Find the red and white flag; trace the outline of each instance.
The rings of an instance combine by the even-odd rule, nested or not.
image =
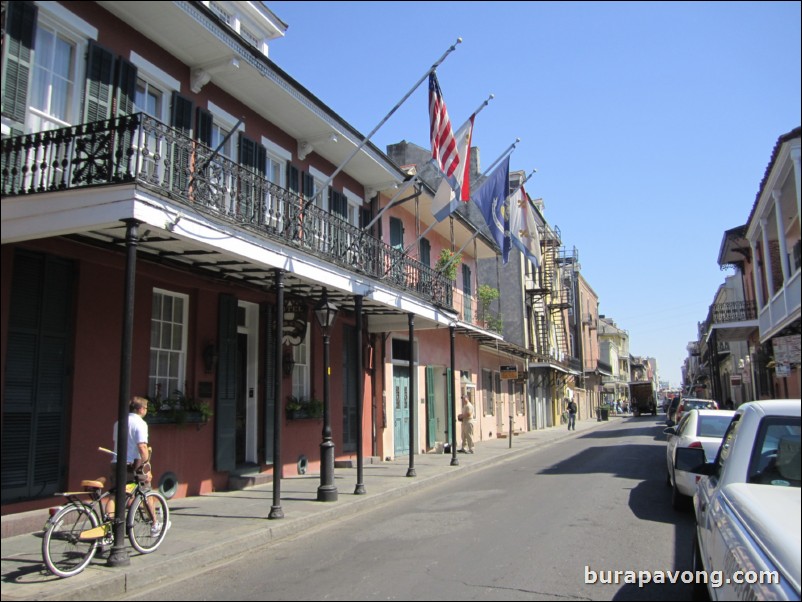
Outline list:
[[[460,158],[452,128],[440,87],[435,73],[431,72],[429,78],[429,101],[430,123],[430,133],[433,159],[446,177],[453,177],[459,166]]]

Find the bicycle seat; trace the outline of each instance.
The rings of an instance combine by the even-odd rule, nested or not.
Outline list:
[[[105,486],[105,477],[100,477],[96,480],[85,480],[81,481],[81,486],[87,489],[97,489],[102,490]]]

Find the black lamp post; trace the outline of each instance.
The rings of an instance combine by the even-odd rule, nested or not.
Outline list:
[[[330,329],[336,318],[338,307],[328,300],[327,292],[324,288],[323,296],[315,308],[315,314],[322,328],[323,334],[323,359],[324,367],[323,390],[323,400],[324,406],[322,440],[320,447],[321,469],[320,485],[317,494],[317,501],[328,502],[338,501],[338,492],[334,482],[334,444],[332,440],[330,405]]]

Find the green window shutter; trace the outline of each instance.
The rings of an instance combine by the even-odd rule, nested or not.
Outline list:
[[[310,174],[304,171],[302,174],[303,194],[305,199],[309,200],[313,197],[314,193],[314,177]]]
[[[236,417],[237,395],[237,315],[238,305],[237,300],[233,295],[220,294],[219,301],[218,346],[217,386],[216,405],[214,416],[215,424],[215,471],[229,471],[235,469],[236,457]]]
[[[420,263],[427,267],[431,267],[431,245],[427,239],[420,239]]]
[[[394,249],[403,250],[404,246],[403,240],[404,234],[403,222],[400,219],[391,217],[390,220],[390,244]]]
[[[434,385],[434,366],[426,366],[425,380],[427,406],[427,445],[430,449],[435,445],[438,433],[436,432],[437,428],[436,411],[436,399]]]
[[[38,9],[33,2],[9,2],[6,17],[7,36],[5,42],[7,46],[5,61],[3,68],[3,79],[5,83],[2,96],[2,114],[18,124],[18,129],[24,130],[25,119],[28,103],[28,92],[33,66],[33,56],[35,36],[35,30]]]
[[[138,70],[136,66],[119,56],[116,61],[116,88],[115,92],[116,104],[116,115],[129,115],[134,113]]]
[[[93,122],[107,119],[111,117],[112,103],[114,91],[115,59],[113,54],[90,39],[87,57],[87,69],[84,106],[84,123]]]
[[[344,194],[333,190],[330,190],[330,212],[340,216],[344,219],[347,219],[348,213],[348,207],[347,200]]]

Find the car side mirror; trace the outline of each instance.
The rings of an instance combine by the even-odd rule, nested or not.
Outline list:
[[[705,452],[703,448],[677,448],[675,457],[674,468],[678,470],[709,476],[713,474],[714,470],[714,464],[707,462]]]
[[[678,435],[677,434],[676,429],[674,426],[668,426],[670,427],[663,429],[663,433],[669,436],[669,437]]]

